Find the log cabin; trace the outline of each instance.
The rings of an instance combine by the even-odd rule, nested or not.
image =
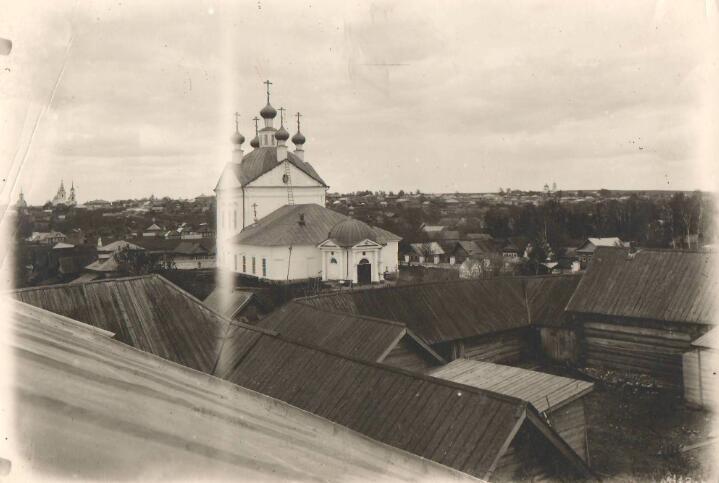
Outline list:
[[[580,364],[615,371],[620,375],[640,375],[650,378],[657,387],[678,391],[683,388],[682,355],[693,347],[691,343],[711,329],[716,323],[717,294],[718,282],[714,272],[716,261],[715,255],[709,252],[675,250],[641,249],[633,253],[627,248],[598,247],[567,307],[567,311],[580,341]]]

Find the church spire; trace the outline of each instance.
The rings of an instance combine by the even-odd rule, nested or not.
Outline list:
[[[273,120],[276,116],[277,112],[274,108],[270,103],[270,86],[273,84],[268,80],[263,83],[266,84],[267,100],[267,104],[260,112],[261,117],[265,120],[265,127],[273,128]]]
[[[234,113],[235,121],[235,125],[236,129],[234,133],[231,138],[231,141],[234,146],[233,151],[233,162],[238,163],[242,161],[243,155],[242,144],[245,140],[245,138],[239,131],[239,120],[240,114],[237,112]]]
[[[259,119],[256,115],[253,119],[253,120],[255,124],[255,137],[251,140],[250,145],[250,146],[254,148],[258,148],[260,145],[258,133],[258,123]]]
[[[286,142],[289,138],[289,134],[284,127],[284,114],[285,108],[280,106],[279,110],[280,112],[280,116],[281,124],[279,130],[275,134],[275,138],[277,141],[277,160],[280,161],[287,159],[287,149]]]

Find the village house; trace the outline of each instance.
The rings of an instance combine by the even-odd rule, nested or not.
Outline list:
[[[594,253],[598,247],[629,247],[629,243],[624,242],[617,237],[609,237],[607,238],[589,238],[581,245],[574,250],[574,254],[579,261],[582,269],[586,268],[591,260]]]

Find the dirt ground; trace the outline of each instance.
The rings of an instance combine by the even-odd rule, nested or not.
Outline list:
[[[587,397],[586,406],[589,424],[589,444],[592,467],[604,481],[709,481],[710,472],[719,444],[715,443],[694,450],[682,451],[686,446],[708,440],[712,431],[711,413],[686,407],[681,397],[650,389],[595,383],[595,391]]]

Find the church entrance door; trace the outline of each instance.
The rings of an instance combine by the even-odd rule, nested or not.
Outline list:
[[[359,284],[367,284],[371,283],[372,277],[372,271],[370,262],[366,259],[361,259],[357,267],[357,279]]]

